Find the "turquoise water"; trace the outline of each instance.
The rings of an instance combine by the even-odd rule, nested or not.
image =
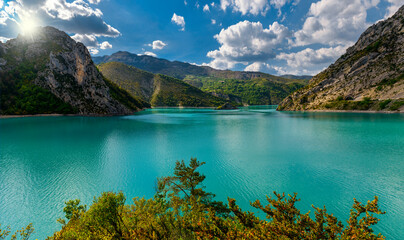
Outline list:
[[[399,239],[403,236],[404,208],[404,114],[320,113],[302,113],[276,112],[272,106],[247,108],[233,111],[218,111],[202,109],[155,109],[144,111],[133,116],[100,118],[82,117],[44,117],[9,119],[0,119],[0,222],[2,226],[9,225],[16,229],[33,222],[36,232],[34,237],[44,238],[60,228],[55,219],[63,216],[64,201],[79,198],[89,205],[94,197],[103,191],[122,190],[126,193],[129,203],[134,196],[152,197],[154,193],[155,178],[171,174],[175,160],[188,160],[193,156],[206,163],[200,170],[207,176],[206,181],[207,190],[216,193],[219,200],[226,200],[227,196],[235,198],[243,209],[250,210],[248,202],[257,199],[264,200],[266,195],[274,191],[290,193],[297,192],[302,200],[298,206],[305,212],[311,209],[311,204],[321,207],[326,204],[328,211],[343,219],[347,218],[355,196],[360,201],[368,201],[378,194],[381,208],[387,211],[376,229],[391,239]]]

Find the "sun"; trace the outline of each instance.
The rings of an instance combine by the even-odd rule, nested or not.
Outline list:
[[[39,21],[38,21],[34,18],[29,18],[25,19],[22,19],[19,25],[20,29],[20,31],[23,35],[30,36],[34,35],[36,31],[36,29],[39,25]]]

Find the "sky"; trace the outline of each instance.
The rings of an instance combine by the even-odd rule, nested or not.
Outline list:
[[[109,55],[118,51],[126,51],[142,55],[149,55],[167,59],[187,62],[198,65],[206,65],[219,69],[258,71],[279,75],[287,74],[304,75],[314,75],[330,65],[350,46],[356,42],[362,32],[371,25],[390,16],[404,4],[404,0],[319,0],[315,1],[295,0],[113,0],[0,0],[0,40],[4,42],[8,39],[14,38],[20,33],[25,34],[37,26],[52,26],[64,31],[76,40],[85,44],[93,56]]]

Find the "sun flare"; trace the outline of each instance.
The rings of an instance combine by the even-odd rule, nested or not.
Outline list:
[[[34,34],[36,29],[39,25],[39,23],[36,19],[32,18],[28,18],[30,19],[23,19],[20,23],[19,25],[21,33],[24,35],[32,35]]]

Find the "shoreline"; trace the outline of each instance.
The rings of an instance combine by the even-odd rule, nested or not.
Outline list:
[[[80,114],[43,114],[21,115],[0,115],[0,119],[18,118],[35,117],[61,117],[65,116],[69,117],[73,117],[77,116],[82,117],[108,117],[125,116],[129,116],[133,115],[138,112],[134,112],[133,114],[111,115],[104,115],[96,114],[92,115]],[[391,114],[403,114],[404,110],[402,111],[379,111],[353,110],[316,110],[294,111],[281,111],[275,110],[278,112],[312,112],[335,113],[367,113],[374,114],[372,113]],[[215,107],[173,107],[169,106],[165,107],[154,107],[143,109],[139,112],[149,109],[160,109],[158,108],[167,109],[210,109],[215,110]],[[268,106],[266,105],[251,105],[254,106]]]
[[[363,110],[312,110],[294,111],[286,111],[284,110],[280,111],[276,110],[279,112],[315,112],[334,113],[371,113],[371,114],[375,113],[388,114],[403,114],[404,112],[404,111],[381,111],[369,110],[371,111]]]

